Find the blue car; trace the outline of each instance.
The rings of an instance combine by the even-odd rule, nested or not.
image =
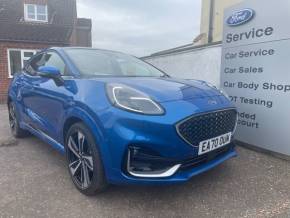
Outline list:
[[[237,111],[229,99],[218,89],[206,82],[193,80],[184,80],[172,78],[160,70],[137,58],[118,52],[104,50],[83,48],[51,48],[38,53],[27,62],[22,72],[16,73],[8,91],[8,103],[10,127],[13,134],[16,138],[32,133],[66,155],[68,170],[76,188],[86,195],[93,195],[103,190],[109,184],[139,184],[148,185],[173,184],[187,181],[192,177],[208,170],[237,155],[232,141],[237,122]]]

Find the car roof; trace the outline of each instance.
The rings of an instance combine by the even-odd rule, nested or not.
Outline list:
[[[53,47],[49,48],[42,50],[44,51],[52,49],[58,51],[65,51],[69,49],[78,49],[91,50],[95,50],[99,51],[108,52],[117,53],[124,54],[123,52],[110,50],[104,49],[95,48],[85,47]]]

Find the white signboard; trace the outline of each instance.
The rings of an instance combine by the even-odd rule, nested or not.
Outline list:
[[[286,155],[290,155],[290,28],[288,28],[290,19],[290,1],[280,0],[271,1],[259,0],[249,0],[230,8],[225,11],[221,77],[221,87],[229,94],[231,99],[238,108],[239,114],[238,126],[236,135],[236,139],[242,142]]]

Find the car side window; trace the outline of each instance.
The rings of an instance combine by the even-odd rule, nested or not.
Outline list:
[[[69,74],[68,71],[66,64],[64,62],[58,54],[54,52],[48,52],[46,53],[42,53],[33,58],[30,62],[31,63],[26,66],[26,71],[29,75],[34,76],[36,75],[39,67],[44,66],[51,66],[55,67],[60,70],[61,75],[67,75]]]
[[[37,75],[37,71],[39,67],[44,65],[45,62],[44,55],[45,57],[44,53],[42,53],[40,54],[35,56],[29,63],[25,68],[26,73],[32,76],[36,76]]]
[[[45,54],[45,61],[44,66],[50,66],[55,67],[60,70],[61,75],[67,75],[67,72],[66,65],[59,55],[57,53],[53,52],[49,52]]]

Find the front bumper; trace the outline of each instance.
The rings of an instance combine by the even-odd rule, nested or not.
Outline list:
[[[176,124],[182,120],[195,114],[233,108],[230,103],[224,96],[218,96],[214,98],[219,103],[215,105],[208,105],[208,98],[195,99],[192,101],[168,102],[161,105],[166,109],[166,116],[147,116],[135,114],[120,110],[112,107],[101,117],[104,117],[104,135],[106,139],[101,146],[106,175],[109,182],[115,184],[168,184],[188,181],[191,177],[208,170],[218,165],[226,160],[236,156],[233,143],[226,146],[227,150],[217,155],[212,155],[205,157],[198,157],[198,147],[190,144],[180,137],[176,130]],[[152,174],[141,175],[129,170],[128,158],[130,147],[144,148],[155,152],[160,156],[170,162],[167,170],[163,170],[156,175]]]
[[[230,145],[231,149],[230,149],[226,152],[222,154],[215,157],[215,158],[208,161],[205,161],[192,167],[185,169],[182,168],[182,164],[180,167],[173,176],[162,178],[144,178],[129,176],[127,174],[123,174],[122,179],[120,179],[119,175],[119,171],[116,171],[117,178],[118,179],[109,181],[113,184],[126,184],[137,185],[135,184],[144,185],[163,185],[176,184],[185,182],[189,180],[193,177],[214,168],[215,167],[232,158],[237,156],[235,149],[233,144]]]

